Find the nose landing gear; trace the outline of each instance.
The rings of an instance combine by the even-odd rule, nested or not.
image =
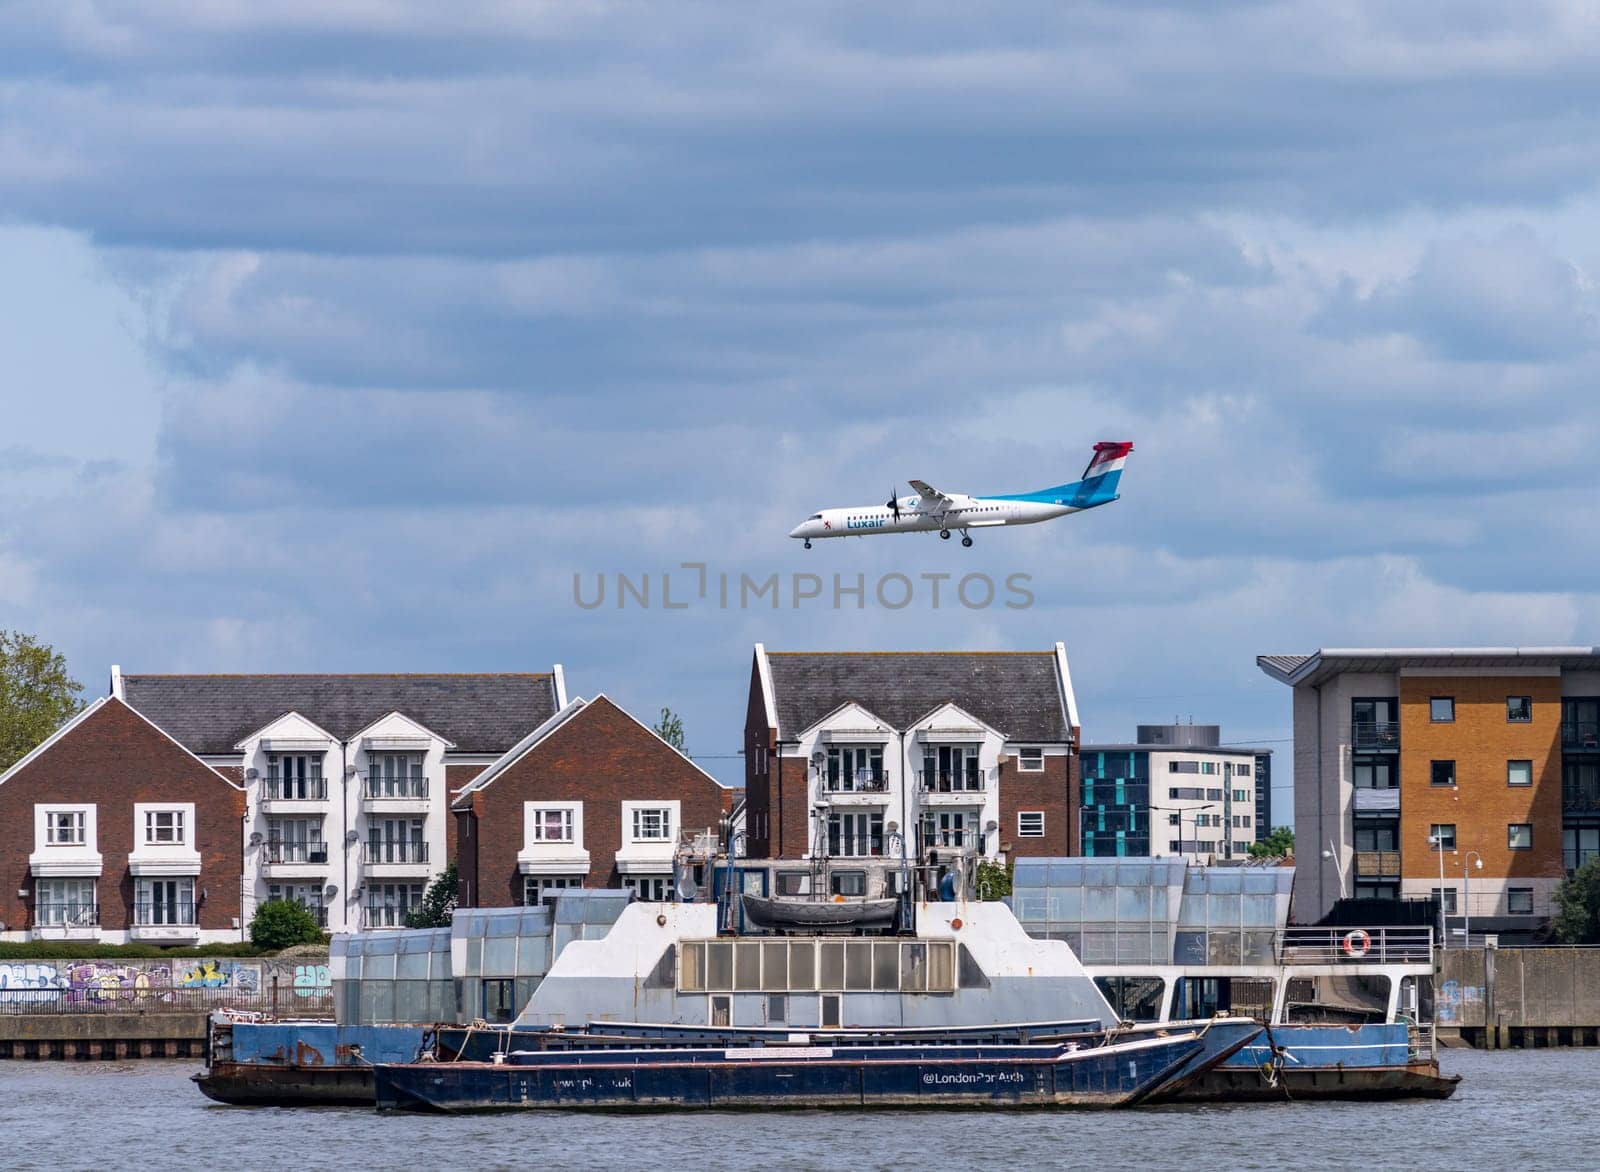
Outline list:
[[[812,541],[808,538],[804,539],[803,548],[808,550],[812,548]]]

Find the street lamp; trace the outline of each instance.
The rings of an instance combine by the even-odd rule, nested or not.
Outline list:
[[[1183,820],[1186,814],[1192,812],[1195,819],[1194,824],[1196,835],[1198,834],[1198,817],[1200,812],[1217,808],[1215,803],[1207,803],[1187,809],[1151,805],[1148,809],[1171,813],[1175,813],[1179,816],[1180,838],[1180,848],[1182,847]],[[1180,849],[1180,853],[1186,855],[1190,852],[1185,852]],[[1190,841],[1198,842],[1198,838]]]
[[[1429,834],[1426,839],[1438,853],[1438,947],[1443,948],[1450,948],[1450,922],[1445,917],[1445,836],[1441,834]]]
[[[1477,869],[1481,870],[1483,866],[1481,855],[1475,849],[1465,852],[1462,860],[1464,887],[1463,895],[1464,907],[1464,946],[1470,947],[1470,873],[1468,865],[1468,859],[1473,859]]]
[[[1328,847],[1321,852],[1324,859],[1331,860],[1335,868],[1339,881],[1339,892],[1341,900],[1345,898],[1346,881],[1344,868],[1341,857],[1334,847],[1334,841],[1330,838]]]

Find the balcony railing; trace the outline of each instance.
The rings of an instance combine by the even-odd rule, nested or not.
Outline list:
[[[380,800],[391,799],[410,800],[427,799],[429,791],[427,778],[423,777],[413,778],[391,778],[369,779],[366,784],[363,793],[366,800]]]
[[[194,902],[181,900],[174,902],[152,902],[140,901],[135,903],[135,926],[142,927],[177,926],[192,927],[197,925]]]
[[[1358,851],[1355,855],[1355,875],[1360,878],[1385,877],[1398,877],[1400,873],[1400,853],[1396,851]]]
[[[1384,788],[1356,787],[1353,792],[1353,806],[1356,813],[1381,813],[1398,812],[1400,808],[1400,792],[1398,788]]]
[[[1394,927],[1377,927],[1360,930],[1348,927],[1332,928],[1288,928],[1279,933],[1279,959],[1284,963],[1385,963],[1431,963],[1434,938],[1432,928]]]
[[[424,841],[398,841],[374,840],[368,842],[365,856],[367,864],[426,864],[429,859],[429,844]]]
[[[320,842],[279,841],[269,841],[266,848],[266,861],[275,864],[326,864],[328,860],[327,844]]]
[[[101,920],[98,904],[78,901],[60,902],[38,902],[35,907],[34,927],[96,927]]]
[[[879,793],[887,791],[887,778],[882,770],[858,770],[852,775],[829,776],[825,782],[825,791],[831,793],[844,793],[859,792]]]
[[[327,780],[321,777],[293,778],[269,775],[266,781],[263,796],[266,801],[322,801],[328,798]]]
[[[1586,721],[1563,721],[1562,726],[1562,744],[1565,749],[1600,751],[1600,722]]]
[[[1562,797],[1564,811],[1581,812],[1591,812],[1600,811],[1600,784],[1569,784],[1563,786]]]
[[[954,771],[925,769],[921,771],[921,779],[923,790],[929,793],[979,793],[984,790],[982,773],[975,768],[968,770],[958,770]]]
[[[1352,725],[1352,747],[1359,751],[1377,751],[1398,750],[1400,741],[1400,726],[1398,722],[1390,721],[1355,721]]]

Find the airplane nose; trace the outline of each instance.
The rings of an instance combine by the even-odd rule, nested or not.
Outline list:
[[[801,523],[793,528],[789,534],[790,538],[800,538],[806,536],[803,532],[807,523]]]

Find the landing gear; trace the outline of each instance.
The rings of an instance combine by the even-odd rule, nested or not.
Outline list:
[[[807,550],[812,549],[812,543],[810,539],[805,539],[804,541],[803,548]]]
[[[962,545],[969,548],[973,546],[973,539],[968,535],[964,533],[962,537]]]
[[[941,530],[939,535],[941,539],[948,540],[951,536],[951,532],[947,529]]]

